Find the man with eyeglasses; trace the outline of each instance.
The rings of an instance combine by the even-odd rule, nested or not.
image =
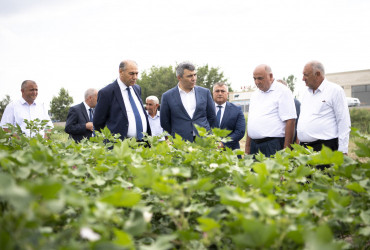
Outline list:
[[[215,102],[216,114],[217,121],[218,127],[222,129],[226,129],[231,131],[228,137],[230,137],[231,141],[224,143],[220,141],[220,148],[228,147],[233,150],[236,149],[240,149],[239,141],[244,137],[246,127],[245,118],[241,108],[232,103],[227,101],[228,95],[228,86],[223,82],[219,82],[214,84],[213,89],[213,98]]]
[[[256,67],[253,73],[253,79],[258,89],[251,96],[248,118],[247,133],[247,139],[245,147],[245,154],[256,154],[260,152],[269,157],[282,149],[288,147],[292,144],[295,130],[295,121],[297,117],[296,112],[293,95],[289,88],[284,85],[274,81],[273,74],[269,66],[264,64]]]

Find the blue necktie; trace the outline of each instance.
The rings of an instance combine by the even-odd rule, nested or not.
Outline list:
[[[89,110],[89,121],[92,122],[93,122],[93,110],[91,107]],[[95,136],[94,128],[92,132],[93,136]]]
[[[137,139],[140,140],[143,138],[143,133],[142,135],[143,129],[143,128],[140,114],[133,98],[131,94],[130,88],[127,88],[128,94],[132,109],[134,113],[136,123],[136,127]]]
[[[217,112],[217,115],[218,127],[220,127],[221,115],[221,110],[222,106],[220,105],[216,107],[218,107],[219,108]]]

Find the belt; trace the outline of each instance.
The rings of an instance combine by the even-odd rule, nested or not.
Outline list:
[[[311,146],[319,144],[324,144],[328,142],[336,141],[339,139],[337,138],[332,138],[334,139],[324,140],[318,140],[311,142],[300,142],[300,145],[309,146]]]
[[[262,143],[276,139],[280,139],[284,137],[265,137],[267,138],[255,139],[251,139],[257,144],[258,144]]]

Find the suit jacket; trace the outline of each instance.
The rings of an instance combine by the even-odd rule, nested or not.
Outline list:
[[[121,134],[120,139],[124,140],[127,136],[129,121],[127,115],[125,104],[122,95],[121,90],[118,84],[117,80],[98,91],[98,95],[97,104],[95,108],[94,118],[93,121],[95,130],[99,131],[106,126],[108,127],[112,134]],[[146,113],[142,103],[141,94],[141,90],[140,86],[136,84],[132,86],[135,93],[139,100],[145,116],[147,124],[147,132],[150,136],[151,132],[150,127]]]
[[[228,136],[233,140],[226,143],[225,142],[225,146],[231,148],[232,150],[237,149],[241,148],[240,147],[239,141],[244,137],[246,128],[246,123],[244,115],[240,107],[236,106],[236,105],[226,101],[226,105],[225,109],[224,114],[221,121],[220,128],[223,129],[231,130],[231,132]]]
[[[183,138],[191,142],[193,141],[193,130],[198,134],[194,126],[196,124],[209,130],[214,127],[217,127],[217,121],[214,104],[210,91],[205,88],[197,86],[194,87],[196,99],[196,108],[193,117],[191,119],[182,103],[178,87],[178,85],[163,94],[161,100],[161,112],[160,119],[162,128],[173,136],[177,133]]]
[[[90,138],[92,135],[92,131],[86,129],[86,123],[89,122],[89,117],[87,113],[86,108],[83,102],[82,103],[74,106],[70,108],[68,114],[66,123],[65,128],[65,132],[69,134],[69,137],[74,139],[77,143],[81,141],[84,138]]]

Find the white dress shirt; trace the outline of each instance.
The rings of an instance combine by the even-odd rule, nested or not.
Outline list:
[[[157,136],[161,135],[164,131],[160,124],[160,111],[157,110],[157,112],[154,118],[148,113],[148,118],[152,136]],[[164,135],[163,137],[160,138],[159,141],[164,141],[165,139]]]
[[[221,110],[220,123],[219,125],[221,125],[222,121],[226,106],[226,102],[224,103],[221,105],[220,105],[216,103],[215,102],[215,107],[216,115],[217,115],[219,108],[218,106],[222,106]]]
[[[271,86],[270,89],[265,92],[258,89],[253,93],[251,97],[248,118],[248,123],[247,127],[248,131],[248,136],[253,139],[260,139],[268,137],[285,137],[286,120],[297,118],[293,95],[289,89],[284,85],[274,81]]]
[[[54,127],[48,114],[47,108],[45,107],[44,103],[41,103],[36,100],[30,105],[22,98],[18,100],[10,103],[6,108],[3,114],[0,125],[4,128],[7,128],[6,124],[9,123],[15,126],[18,124],[25,135],[29,137],[33,137],[36,135],[33,133],[31,134],[29,129],[26,129],[27,124],[23,121],[26,119],[30,121],[37,118],[41,120],[48,120],[47,126]],[[44,130],[40,130],[40,135],[44,136]]]
[[[83,102],[87,112],[89,120],[90,118],[91,120],[90,114],[90,110],[88,109],[92,109],[92,113],[94,114],[94,108],[91,108],[85,101]]]
[[[192,119],[196,108],[196,99],[195,92],[194,88],[189,92],[188,93],[183,90],[178,86],[181,100],[184,107],[190,117]]]
[[[121,78],[117,78],[118,85],[119,85],[125,106],[128,119],[129,123],[127,135],[127,137],[131,138],[133,137],[137,137],[136,130],[136,122],[135,117],[128,95],[127,86],[119,79]],[[147,124],[145,115],[140,101],[135,93],[134,89],[130,85],[130,91],[138,110],[141,118],[143,130],[143,132],[147,132]]]
[[[297,132],[298,139],[303,142],[312,142],[318,140],[328,140],[338,138],[339,146],[338,150],[345,153],[348,153],[349,134],[351,125],[349,111],[344,91],[340,86],[325,79],[324,80],[314,94],[312,89],[307,88],[301,101],[301,113],[298,121]]]

